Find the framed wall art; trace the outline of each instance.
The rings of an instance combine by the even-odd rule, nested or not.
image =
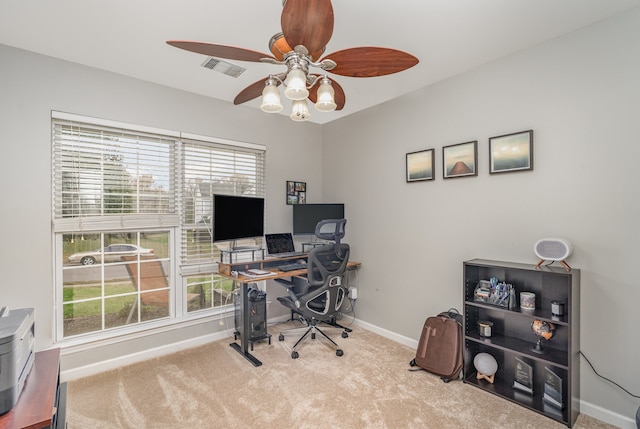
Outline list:
[[[520,132],[489,138],[489,146],[490,174],[520,171],[533,170],[533,131],[529,130]]]
[[[443,178],[445,179],[470,176],[477,176],[477,140],[443,147]]]
[[[411,182],[433,180],[434,178],[434,149],[427,149],[406,154],[406,181]]]
[[[292,181],[286,181],[286,202],[288,205],[299,204],[306,204],[306,182]]]

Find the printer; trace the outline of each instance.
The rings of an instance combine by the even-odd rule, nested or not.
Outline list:
[[[34,324],[35,320],[33,308],[15,309],[10,310],[4,306],[0,311],[0,415],[10,411],[16,403],[24,386],[25,381],[33,366],[35,357],[34,348]]]

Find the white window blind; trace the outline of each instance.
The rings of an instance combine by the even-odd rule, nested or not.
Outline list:
[[[166,136],[143,132],[138,132],[62,119],[54,119],[53,126],[54,193],[53,198],[54,223],[57,231],[86,229],[90,224],[99,229],[108,229],[110,225],[118,228],[139,226],[151,223],[162,225],[177,224],[176,171],[176,139]]]
[[[183,171],[182,182],[183,188],[182,215],[182,264],[187,265],[209,263],[218,258],[217,248],[211,243],[212,209],[212,197],[215,193],[230,195],[242,195],[264,197],[265,193],[265,152],[263,148],[253,145],[235,145],[224,142],[182,139],[182,155]]]

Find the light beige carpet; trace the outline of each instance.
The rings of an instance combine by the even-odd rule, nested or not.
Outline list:
[[[292,337],[281,344],[276,336],[281,327],[277,325],[269,328],[273,336],[271,346],[264,342],[255,345],[253,354],[264,363],[256,368],[229,346],[231,338],[68,383],[67,429],[133,428],[280,428],[321,429],[476,428],[559,429],[565,426],[546,417],[458,381],[444,383],[439,378],[424,371],[409,371],[409,363],[416,351],[356,326],[348,339],[333,335],[345,353],[340,358],[319,339],[306,341],[297,360],[291,359],[289,349],[294,342]],[[613,427],[585,415],[580,415],[574,427],[581,429],[604,429]]]

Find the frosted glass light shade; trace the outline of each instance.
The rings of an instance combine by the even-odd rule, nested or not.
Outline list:
[[[285,84],[286,88],[284,93],[287,98],[291,100],[303,100],[308,97],[309,93],[306,87],[306,76],[303,70],[297,69],[292,69],[288,74],[285,80]]]
[[[269,113],[276,113],[280,112],[283,108],[282,104],[281,104],[279,91],[276,85],[271,84],[267,84],[263,90],[262,95],[262,103],[260,107],[262,111]]]
[[[292,104],[292,112],[290,118],[295,121],[305,121],[311,118],[306,100],[295,100]]]
[[[315,104],[315,107],[318,111],[327,112],[335,110],[337,106],[335,102],[334,96],[335,92],[333,88],[329,79],[323,78],[318,88],[317,95],[317,100]]]

